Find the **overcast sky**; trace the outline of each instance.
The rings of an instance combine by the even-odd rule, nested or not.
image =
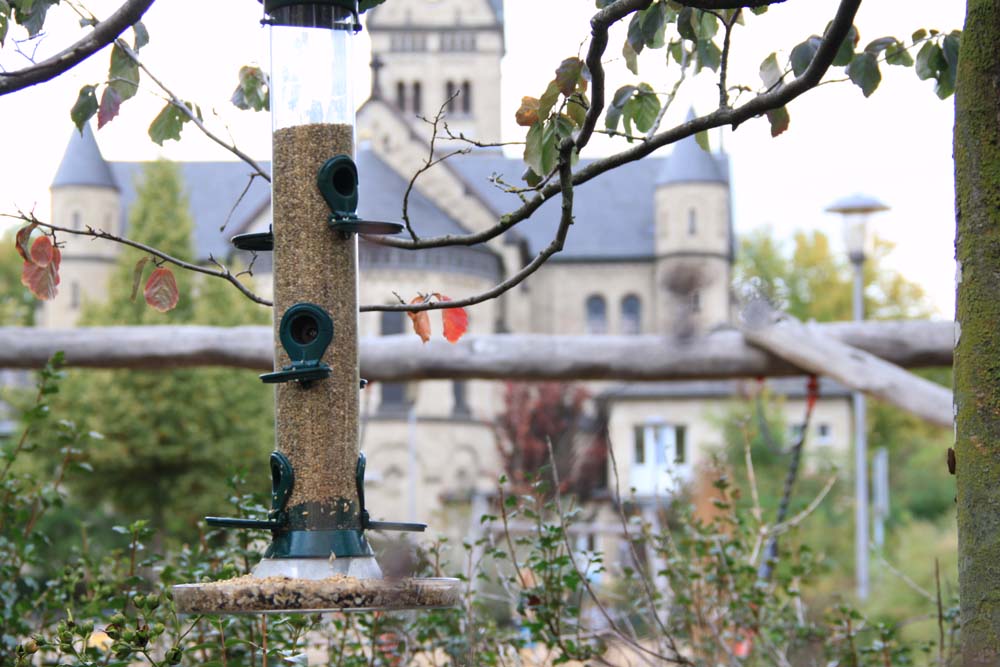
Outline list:
[[[731,157],[735,221],[738,233],[766,225],[785,240],[797,229],[824,228],[839,240],[839,221],[822,210],[835,199],[858,190],[876,196],[892,208],[874,219],[877,234],[897,243],[889,264],[926,288],[942,317],[952,317],[954,305],[954,207],[952,151],[953,99],[938,101],[929,82],[918,80],[912,70],[883,66],[883,84],[869,100],[851,83],[823,85],[790,105],[791,126],[784,135],[772,140],[766,119],[751,120],[734,132],[715,132],[712,146],[722,144]],[[243,150],[264,160],[270,156],[270,133],[267,115],[238,111],[228,103],[241,64],[267,62],[266,30],[259,26],[260,5],[252,0],[159,0],[145,18],[152,39],[141,55],[152,71],[181,97],[201,104],[210,125],[224,135],[231,134]],[[60,79],[0,98],[0,116],[4,129],[0,145],[0,211],[33,207],[43,219],[50,213],[48,187],[73,128],[68,113],[82,85],[104,81],[109,57],[105,50]],[[521,140],[525,131],[512,121],[522,95],[540,96],[561,59],[581,52],[594,5],[593,0],[506,0],[507,42],[502,95],[505,140]],[[837,3],[833,0],[798,0],[776,5],[766,16],[752,17],[734,33],[730,82],[759,86],[758,65],[772,50],[784,54],[810,34],[821,34]],[[182,140],[160,148],[145,138],[146,127],[164,104],[147,81],[139,95],[122,106],[122,115],[97,133],[99,145],[108,160],[146,160],[162,155],[175,160],[223,160],[231,157],[188,126]],[[964,3],[933,0],[866,0],[857,20],[862,45],[887,34],[906,39],[916,28],[960,29]],[[718,102],[713,76],[700,76],[683,89],[666,120],[681,121],[689,106],[706,113]],[[76,17],[63,5],[53,10],[46,37],[37,46],[36,58],[46,57],[78,37]],[[677,70],[660,67],[661,50],[640,61],[640,77],[662,91],[672,82]],[[607,53],[610,90],[633,80],[619,57],[624,32],[614,32]],[[26,59],[7,48],[0,55],[0,65],[9,70],[25,66]],[[88,5],[97,16],[107,16],[119,3],[115,0],[92,0]],[[590,155],[606,154],[616,148],[611,142],[594,140]],[[358,68],[359,103],[370,85],[366,68]],[[358,40],[361,62],[367,62],[368,40],[363,33]]]

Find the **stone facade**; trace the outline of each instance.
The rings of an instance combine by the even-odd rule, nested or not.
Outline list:
[[[730,324],[733,309],[730,285],[734,243],[727,158],[702,151],[692,139],[678,144],[669,158],[647,158],[640,167],[618,169],[578,189],[577,219],[568,248],[521,285],[502,297],[470,308],[470,333],[649,334],[688,336]],[[395,0],[378,8],[369,17],[375,72],[372,97],[360,108],[357,125],[362,212],[398,220],[404,185],[428,157],[427,127],[415,113],[433,114],[450,93],[457,93],[447,117],[451,129],[485,141],[499,139],[501,110],[499,76],[504,47],[501,0],[436,0],[433,13],[417,0]],[[500,470],[493,422],[504,406],[498,382],[373,383],[363,394],[363,448],[369,456],[370,508],[379,518],[433,521],[444,499],[491,493]],[[611,381],[590,386],[609,417],[609,430],[622,481],[650,499],[672,489],[663,476],[688,479],[721,438],[717,417],[730,399],[731,389],[686,391],[682,384],[624,388]],[[442,292],[456,299],[485,290],[523,266],[550,239],[555,204],[549,203],[507,239],[493,239],[480,250],[456,249],[411,254],[362,244],[361,303],[393,303],[396,293],[410,299],[418,293]],[[523,167],[518,160],[490,154],[447,161],[419,177],[411,203],[415,230],[427,236],[485,229],[518,204],[486,181],[495,172],[515,182]],[[54,223],[122,231],[128,202],[126,176],[138,166],[105,163],[89,130],[72,142],[51,190]],[[64,250],[61,296],[42,307],[41,326],[74,326],[82,301],[102,298],[118,247],[112,244],[73,241]],[[246,177],[221,177],[235,166],[216,162],[190,178],[193,212],[199,231],[219,223],[203,210],[208,205],[230,207]],[[820,447],[840,457],[847,450],[851,407],[844,391],[826,392],[814,420]],[[227,234],[269,229],[268,192],[257,184]],[[360,322],[360,335],[413,335],[403,314],[363,313]],[[197,234],[202,259],[226,245],[226,238]],[[200,200],[195,189],[232,181],[235,196],[215,205],[229,191],[220,185]],[[791,392],[785,404],[789,417],[802,413],[802,398]],[[265,265],[257,270],[258,292],[271,293]]]

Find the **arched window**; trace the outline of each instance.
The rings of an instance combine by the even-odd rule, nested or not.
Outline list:
[[[420,82],[414,82],[412,86],[412,111],[417,114],[422,113],[422,87]]]
[[[628,335],[635,335],[641,333],[641,303],[639,297],[631,293],[623,298],[621,304],[621,333]]]
[[[462,83],[461,106],[462,112],[466,114],[471,114],[471,82],[467,80]]]
[[[692,207],[688,212],[688,235],[695,235],[697,232],[697,219],[696,210]]]
[[[701,311],[701,306],[700,291],[695,290],[691,292],[691,304],[692,312],[697,313]]]
[[[406,407],[407,392],[405,383],[391,382],[381,383],[381,396],[380,409],[398,410]],[[380,327],[382,335],[389,335],[400,334],[404,332],[406,315],[400,311],[387,311],[381,313]]]
[[[465,416],[469,415],[470,411],[467,399],[467,386],[465,381],[461,380],[456,380],[452,382],[453,400],[453,414],[461,416]]]
[[[450,80],[446,82],[445,88],[446,106],[446,111],[450,113],[455,111],[456,107],[454,98],[456,91],[455,84]]]
[[[589,334],[595,334],[599,335],[607,333],[607,311],[605,298],[599,295],[595,294],[588,297],[585,304],[586,314],[586,332]]]
[[[396,85],[396,104],[398,109],[402,110],[406,110],[406,86],[404,82],[400,81]]]
[[[82,217],[80,211],[74,210],[71,214],[71,225],[74,230],[80,230],[82,227]]]

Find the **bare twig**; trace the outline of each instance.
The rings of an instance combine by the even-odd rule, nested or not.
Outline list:
[[[81,230],[72,229],[41,221],[35,217],[33,213],[26,213],[19,211],[16,215],[12,214],[0,213],[0,217],[5,217],[24,221],[52,231],[110,241],[134,248],[147,253],[161,260],[184,269],[223,279],[231,283],[245,296],[256,303],[267,306],[273,306],[272,302],[257,295],[247,287],[225,266],[213,259],[211,260],[219,269],[213,269],[176,258],[150,246],[91,227]]]
[[[729,101],[727,84],[728,62],[730,51],[732,30],[741,15],[742,9],[737,9],[732,15],[729,21],[722,20],[725,29],[723,43],[723,47],[720,61],[719,84],[720,98],[719,109],[729,109]]]
[[[12,72],[0,74],[0,96],[40,83],[51,80],[67,71],[117,39],[122,32],[139,20],[155,0],[127,0],[107,19],[97,23],[91,32],[68,48],[40,63]]]

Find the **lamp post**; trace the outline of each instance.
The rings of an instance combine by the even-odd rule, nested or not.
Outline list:
[[[825,211],[839,214],[842,218],[845,243],[850,261],[853,267],[853,320],[864,321],[864,289],[863,266],[867,255],[871,254],[872,239],[867,226],[869,215],[889,209],[885,204],[869,196],[854,194],[839,200],[827,207]],[[865,395],[861,392],[854,392],[852,396],[853,402],[855,457],[855,548],[857,597],[865,601],[869,592],[869,543],[866,408]]]

